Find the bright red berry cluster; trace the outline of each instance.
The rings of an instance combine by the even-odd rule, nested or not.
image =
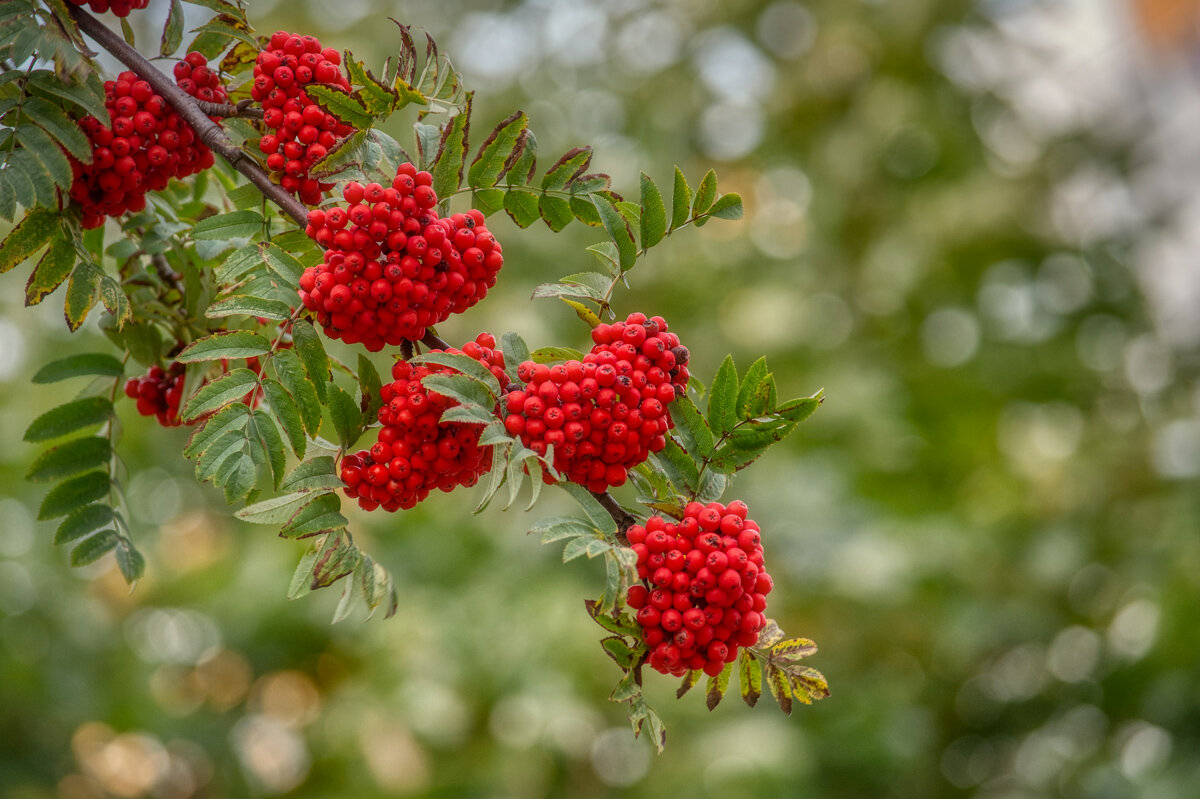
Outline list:
[[[459,485],[471,486],[491,468],[491,446],[478,446],[482,425],[440,421],[444,411],[458,402],[423,387],[421,380],[429,374],[456,373],[451,369],[435,364],[415,365],[400,359],[392,368],[393,382],[382,387],[381,395],[384,404],[379,413],[381,427],[377,442],[369,449],[348,456],[343,460],[340,472],[347,496],[358,499],[359,505],[370,511],[380,506],[389,511],[412,508],[435,488],[448,492]],[[444,352],[466,354],[489,368],[503,386],[506,380],[503,355],[490,334],[481,333],[475,340],[464,345],[461,351],[452,348]]]
[[[253,73],[252,98],[264,106],[264,125],[276,131],[260,139],[260,150],[267,155],[267,168],[280,174],[280,185],[308,205],[316,205],[333,184],[319,182],[309,176],[309,168],[332,149],[339,138],[351,133],[353,129],[315,104],[303,87],[312,84],[319,84],[349,92],[350,84],[340,69],[341,55],[333,48],[322,49],[320,41],[315,37],[278,31],[272,35],[268,48],[258,54]]]
[[[439,219],[434,209],[439,199],[432,188],[432,176],[407,162],[401,165],[390,187],[352,182],[342,190],[347,206],[334,206],[309,212],[306,233],[327,250],[323,263],[307,269],[300,280],[300,296],[305,306],[315,312],[327,335],[352,343],[361,343],[370,351],[424,337],[425,329],[475,305],[494,284],[503,259],[501,246],[487,229],[481,212],[474,210]]]
[[[179,414],[185,376],[185,365],[174,361],[166,370],[154,364],[146,375],[129,379],[124,386],[125,394],[136,401],[137,409],[140,414],[146,416],[156,416],[161,425],[169,428],[182,424]]]
[[[106,107],[112,119],[108,128],[93,116],[80,119],[80,126],[92,144],[93,156],[91,164],[82,164],[72,159],[74,179],[70,192],[71,198],[81,206],[83,228],[95,228],[102,224],[106,216],[118,217],[128,211],[139,211],[144,208],[146,192],[163,190],[172,178],[186,177],[211,167],[214,161],[211,150],[201,142],[193,129],[148,82],[129,71],[120,73],[116,81],[105,81]],[[224,103],[226,95],[216,74],[208,68],[203,54],[192,52],[176,66],[177,83],[192,96]]]
[[[542,456],[553,446],[553,466],[569,480],[597,491],[624,484],[628,470],[645,461],[649,454],[665,447],[665,434],[672,425],[667,406],[686,389],[688,352],[662,318],[634,312],[624,322],[598,325],[592,332],[594,347],[582,361],[572,360],[551,366],[526,362],[518,366],[518,377],[528,386],[505,395],[506,430]]]
[[[221,83],[219,74],[208,67],[207,60],[201,53],[193,51],[175,65],[173,72],[177,84],[183,91],[201,101],[216,103],[228,103],[228,95]]]
[[[126,17],[131,11],[146,8],[149,0],[70,0],[74,5],[81,6],[87,5],[93,13],[104,13],[110,11],[117,17]]]
[[[772,590],[772,581],[763,566],[763,553],[758,525],[747,517],[747,505],[739,500],[726,504],[689,502],[680,522],[670,522],[659,516],[650,517],[644,526],[634,524],[626,534],[637,555],[637,575],[643,582],[629,588],[627,601],[643,631],[642,639],[649,648],[649,665],[662,673],[680,675],[693,668],[714,676],[737,657],[739,647],[753,646],[765,624],[766,595]]]

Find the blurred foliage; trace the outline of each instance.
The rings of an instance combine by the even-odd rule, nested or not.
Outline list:
[[[63,398],[27,377],[52,355],[96,346],[94,325],[72,338],[48,305],[29,311],[7,290],[0,323],[2,517],[0,561],[0,795],[16,797],[185,796],[768,796],[1193,797],[1200,791],[1199,682],[1188,618],[1200,597],[1196,338],[1166,333],[1135,256],[1169,227],[1161,218],[1082,233],[1063,223],[1058,191],[1074,174],[1101,171],[1125,180],[1148,145],[1138,126],[1030,134],[1004,93],[964,78],[963,52],[1006,34],[1003,3],[927,0],[884,2],[410,2],[361,2],[253,3],[258,27],[309,31],[374,65],[389,53],[388,13],[429,30],[479,90],[474,113],[482,127],[524,108],[544,153],[591,141],[616,190],[635,194],[639,169],[665,183],[672,162],[697,175],[716,159],[727,188],[746,197],[747,219],[662,243],[615,309],[661,312],[691,348],[698,374],[711,374],[731,346],[740,369],[765,352],[787,397],[826,388],[825,408],[732,487],[761,525],[775,587],[770,610],[785,629],[814,639],[834,696],[789,718],[728,702],[709,715],[698,695],[674,702],[675,682],[650,675],[648,694],[670,729],[664,756],[630,736],[621,707],[604,701],[617,671],[599,649],[581,601],[597,584],[596,563],[559,564],[554,547],[540,551],[520,513],[470,515],[462,498],[442,495],[391,519],[352,519],[401,586],[400,613],[390,621],[327,623],[337,596],[282,598],[299,548],[232,521],[217,492],[196,486],[178,450],[186,436],[124,413],[131,504],[149,561],[147,578],[129,593],[109,559],[77,574],[50,545],[51,526],[31,521],[39,496],[20,480],[36,450],[15,441],[38,411]],[[498,332],[515,327],[534,347],[583,335],[568,309],[526,300],[534,284],[588,266],[589,255],[535,228],[522,234],[504,220],[505,275],[468,322]],[[473,337],[460,320],[443,326],[449,340]],[[154,30],[153,10],[130,22]]]

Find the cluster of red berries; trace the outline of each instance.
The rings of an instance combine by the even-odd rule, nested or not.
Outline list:
[[[152,366],[146,375],[129,379],[124,386],[125,395],[136,401],[138,412],[145,416],[155,416],[162,426],[171,427],[183,424],[179,414],[185,378],[185,364],[173,361],[166,370],[157,365]],[[242,400],[252,408],[257,406],[261,396],[255,387]],[[257,357],[246,358],[246,367],[256,372],[260,372],[260,363]],[[228,360],[221,360],[220,365],[222,374],[229,370]],[[188,424],[193,424],[203,417],[189,420]]]
[[[95,228],[102,224],[106,216],[118,217],[128,211],[139,211],[144,208],[146,192],[163,190],[172,178],[188,177],[210,167],[215,163],[211,150],[201,142],[193,129],[148,82],[129,71],[118,74],[117,80],[105,82],[105,103],[111,118],[111,127],[106,127],[92,115],[80,119],[80,126],[92,144],[93,155],[91,164],[83,164],[71,159],[74,176],[70,197],[81,206],[83,228]],[[193,51],[175,67],[177,83],[188,93],[201,99],[224,103],[226,95],[216,74],[207,67],[205,56]]]
[[[430,173],[402,163],[390,187],[352,182],[342,190],[347,206],[334,206],[309,212],[306,233],[326,250],[324,262],[306,270],[300,280],[300,296],[305,306],[314,312],[327,335],[352,343],[361,343],[370,351],[424,337],[425,329],[473,306],[495,285],[497,274],[503,263],[502,248],[485,226],[483,214],[476,210],[439,219],[434,209],[438,202]]]
[[[598,492],[624,484],[628,470],[645,461],[649,454],[664,448],[666,431],[673,426],[667,406],[686,389],[688,352],[662,318],[634,312],[624,322],[598,325],[592,332],[594,347],[582,361],[572,360],[551,366],[526,361],[518,367],[518,378],[528,385],[505,395],[505,428],[541,456],[553,448],[553,466],[567,479]]]
[[[146,8],[150,0],[70,0],[74,5],[81,6],[87,5],[93,13],[104,13],[110,11],[117,17],[126,17],[131,11]]]
[[[228,103],[228,95],[217,72],[209,68],[205,57],[201,53],[193,51],[175,65],[173,72],[177,85],[186,93],[199,100],[214,103]]]
[[[169,428],[182,424],[179,414],[185,376],[185,367],[183,363],[173,362],[167,370],[157,365],[152,366],[146,375],[130,379],[125,383],[124,391],[127,396],[135,400],[138,412],[145,416],[156,416],[161,425]]]
[[[471,486],[492,467],[491,446],[478,446],[482,425],[440,421],[444,411],[458,402],[423,387],[421,380],[429,374],[455,373],[453,369],[434,364],[415,366],[401,359],[392,368],[393,382],[382,387],[381,394],[384,404],[379,413],[381,427],[377,442],[369,449],[348,456],[343,460],[340,473],[347,495],[369,511],[381,506],[388,511],[412,508],[435,488],[448,492],[459,485]],[[503,385],[506,381],[503,355],[490,334],[481,333],[475,340],[464,345],[461,351],[451,348],[444,352],[466,354],[486,366]]]
[[[658,515],[650,517],[644,526],[634,525],[626,533],[637,558],[637,573],[642,582],[629,588],[627,604],[637,611],[636,618],[649,651],[649,665],[660,672],[678,676],[692,669],[702,669],[707,675],[716,675],[738,656],[738,648],[754,645],[765,624],[766,595],[772,590],[772,580],[763,567],[763,553],[758,525],[747,517],[747,505],[739,500],[726,504],[689,502],[681,522],[669,522]]]
[[[308,176],[310,167],[331,150],[339,138],[351,133],[353,129],[315,104],[303,87],[310,84],[319,84],[349,92],[350,84],[340,69],[341,55],[333,48],[322,49],[318,38],[277,31],[271,37],[268,48],[258,54],[253,73],[252,98],[264,106],[264,125],[276,131],[260,139],[260,150],[267,155],[267,168],[281,174],[280,185],[308,205],[316,205],[333,184],[322,183]]]

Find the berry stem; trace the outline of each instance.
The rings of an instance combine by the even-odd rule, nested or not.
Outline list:
[[[121,37],[79,6],[68,5],[68,11],[82,30],[101,47],[150,84],[183,118],[195,131],[201,142],[221,156],[278,206],[301,227],[307,225],[307,211],[301,203],[272,181],[256,161],[233,144],[220,127],[209,118],[196,101],[183,91],[168,77],[124,41]]]

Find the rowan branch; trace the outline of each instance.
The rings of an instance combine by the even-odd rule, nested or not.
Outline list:
[[[156,68],[117,34],[79,6],[69,5],[68,10],[79,26],[92,40],[151,85],[183,118],[195,131],[201,142],[223,158],[298,224],[302,227],[307,224],[307,209],[295,198],[274,182],[254,159],[235,146],[222,129],[210,119],[197,101],[177,86],[173,80]]]
[[[205,115],[209,117],[263,119],[264,115],[264,109],[252,107],[253,100],[247,99],[241,101],[235,105],[210,102],[197,99],[192,100]]]

